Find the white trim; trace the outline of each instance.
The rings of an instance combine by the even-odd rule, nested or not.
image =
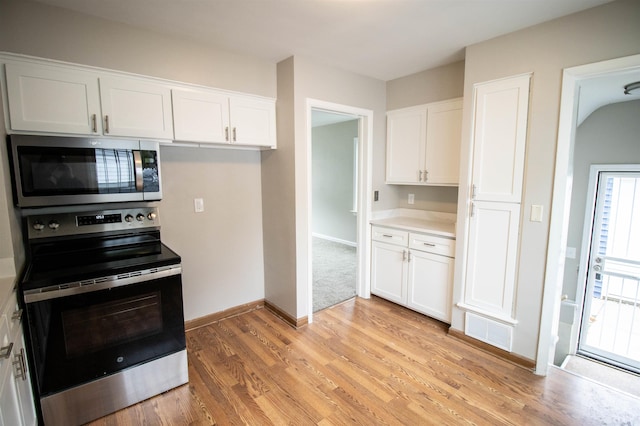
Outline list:
[[[341,239],[322,234],[317,233],[313,232],[312,235],[313,237],[321,239],[346,245],[353,247],[357,247],[357,242],[354,242]]]
[[[549,364],[553,362],[557,335],[564,267],[564,251],[566,246],[570,211],[573,158],[579,89],[581,80],[631,69],[640,69],[640,54],[626,57],[564,69],[563,74],[554,182],[546,265],[543,292],[543,299],[537,351],[535,374],[546,375]]]
[[[307,178],[306,199],[307,213],[305,234],[311,237],[312,211],[312,180],[311,176],[312,110],[322,110],[337,113],[353,115],[359,118],[358,180],[359,184],[357,215],[357,251],[358,255],[357,278],[357,296],[364,298],[370,298],[370,276],[371,230],[369,224],[372,206],[370,194],[372,189],[372,157],[373,135],[373,110],[364,109],[310,98],[306,98],[307,144],[306,172]],[[307,302],[307,316],[309,324],[313,321],[312,278],[312,238],[307,238],[306,254],[307,258],[307,275],[306,280],[308,297]]]

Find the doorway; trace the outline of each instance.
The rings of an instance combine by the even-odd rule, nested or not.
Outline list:
[[[555,173],[547,255],[543,301],[535,373],[541,375],[546,375],[548,368],[553,362],[558,340],[563,335],[562,321],[569,318],[566,332],[569,336],[568,351],[575,354],[577,347],[577,330],[573,321],[573,306],[580,305],[583,299],[582,294],[576,294],[576,299],[564,301],[563,288],[566,251],[570,224],[570,213],[574,167],[574,151],[576,131],[581,120],[589,110],[593,111],[586,102],[588,92],[593,93],[591,107],[597,107],[611,103],[606,97],[602,97],[603,93],[617,93],[613,90],[603,91],[603,82],[609,81],[608,77],[624,77],[625,82],[638,80],[635,76],[640,74],[640,54],[632,56],[568,68],[563,73]],[[587,90],[589,85],[593,90]],[[563,309],[569,307],[568,312]],[[579,313],[582,306],[578,306]]]
[[[312,311],[316,312],[355,297],[357,285],[357,257],[358,181],[358,162],[360,118],[354,115],[312,108],[311,168],[312,194],[312,243]]]
[[[585,235],[590,233],[589,246],[583,255],[582,264],[586,265],[585,289],[578,346],[578,353],[640,374],[640,240],[635,236],[640,235],[640,165],[592,165],[590,173],[590,199],[585,219],[585,224],[592,224],[590,231],[585,229]]]

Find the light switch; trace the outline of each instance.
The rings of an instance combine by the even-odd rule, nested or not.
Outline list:
[[[413,205],[415,200],[415,198],[414,194],[408,194],[408,203],[409,205]]]
[[[543,214],[543,206],[541,205],[532,205],[531,208],[531,213],[530,220],[533,222],[542,222]]]
[[[195,198],[194,201],[194,209],[196,213],[204,212],[204,203],[202,198]]]
[[[576,248],[574,247],[566,247],[566,250],[565,257],[571,259],[575,259],[576,257]]]

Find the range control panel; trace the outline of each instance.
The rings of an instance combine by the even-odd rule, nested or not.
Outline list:
[[[30,216],[26,217],[26,225],[28,233],[28,239],[75,235],[132,229],[161,227],[157,207],[142,207],[140,208],[130,208],[114,210],[68,213],[60,213]]]

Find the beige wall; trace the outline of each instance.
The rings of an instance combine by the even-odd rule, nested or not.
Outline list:
[[[621,0],[468,47],[466,51],[462,164],[468,165],[471,141],[473,84],[533,71],[530,102],[524,181],[515,312],[518,323],[515,329],[513,350],[516,354],[535,360],[538,339],[549,228],[549,216],[554,172],[562,73],[563,68],[640,53],[640,24],[640,2]],[[457,262],[454,290],[454,304],[462,299],[464,275],[462,260],[465,252],[467,219],[466,209],[460,209],[458,216]],[[458,204],[465,207],[469,190],[469,168],[463,167]],[[532,204],[541,204],[544,209],[543,221],[539,223],[527,220]],[[460,331],[464,328],[462,312],[454,306],[452,326]]]
[[[309,239],[310,229],[308,205],[310,195],[309,174],[310,143],[308,136],[311,132],[307,127],[307,100],[312,99],[372,111],[374,115],[373,132],[373,170],[380,170],[384,162],[384,124],[385,102],[385,82],[328,67],[297,56],[278,63],[278,152],[263,153],[263,205],[265,237],[265,292],[267,300],[282,309],[294,318],[303,318],[308,316]],[[380,188],[382,200],[386,191],[378,173],[373,178],[373,189]]]
[[[464,89],[464,75],[465,61],[460,61],[448,65],[424,71],[387,82],[386,88],[387,102],[387,110],[391,110],[401,108],[433,102],[462,97]],[[452,213],[457,213],[458,187],[394,185],[389,185],[389,190],[393,195],[397,207]],[[414,205],[408,205],[408,194],[414,194]],[[384,179],[385,168],[375,173],[382,173],[382,179]]]
[[[161,154],[163,171],[164,199],[159,205],[161,217],[163,240],[183,257],[183,288],[185,303],[185,316],[188,320],[264,298],[263,258],[262,247],[261,176],[260,154],[256,152],[192,148],[162,147]],[[276,95],[276,65],[223,51],[188,40],[166,36],[28,1],[2,0],[0,12],[0,51],[25,54],[124,71],[272,97]],[[204,197],[205,212],[196,215],[193,211],[194,197]],[[0,210],[0,232],[4,232],[7,221]],[[4,147],[1,152],[3,167],[8,163]]]
[[[0,7],[0,51],[24,54],[123,71],[271,97],[276,96],[276,64],[222,50],[186,39],[160,34],[50,6],[26,0],[2,0]]]

